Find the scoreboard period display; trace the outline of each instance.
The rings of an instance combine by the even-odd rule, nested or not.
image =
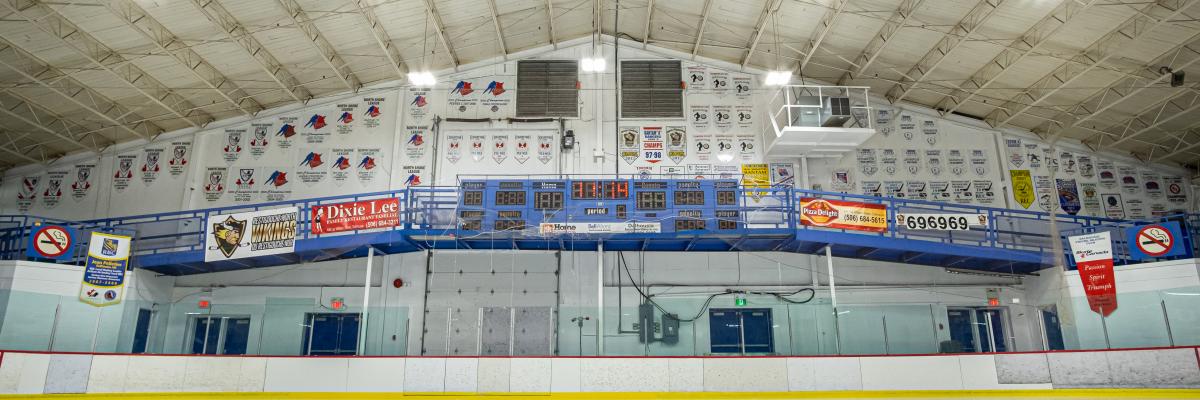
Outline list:
[[[537,228],[542,223],[609,223],[636,222],[659,223],[663,232],[710,231],[729,231],[744,227],[741,213],[743,197],[737,180],[611,179],[584,180],[566,179],[538,180],[465,180],[460,183],[458,211],[459,228],[468,231],[518,231]]]

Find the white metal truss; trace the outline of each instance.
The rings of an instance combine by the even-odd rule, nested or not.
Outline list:
[[[407,73],[409,69],[398,49],[394,45],[388,34],[380,22],[377,16],[366,0],[355,0],[358,12],[362,15],[367,22],[373,38],[387,58],[390,66],[401,81],[407,80]]]
[[[705,2],[701,14],[701,19],[692,52],[693,59],[698,53],[703,37],[706,25],[709,18],[712,0],[705,0]]]
[[[74,104],[136,137],[149,139],[165,130],[161,127],[132,117],[132,111],[82,83],[60,70],[47,64],[29,53],[14,46],[6,40],[0,38],[0,64],[12,69],[26,79],[46,88]]]
[[[883,52],[891,41],[901,30],[923,2],[923,0],[903,0],[894,14],[886,20],[881,28],[863,50],[854,60],[853,66],[838,80],[838,85],[845,85],[857,77],[863,76],[874,62]]]
[[[178,94],[119,53],[112,49],[81,29],[56,10],[33,0],[6,0],[0,2],[16,15],[41,31],[53,37],[132,88],[145,97],[193,127],[200,127],[214,120],[213,117],[204,112],[186,98]]]
[[[444,26],[439,13],[437,11],[435,4],[435,0],[424,0],[429,17],[431,18],[438,35],[438,37],[448,55],[456,68],[461,64],[459,59],[451,44],[447,39]]]
[[[323,62],[330,68],[341,82],[352,92],[357,92],[362,86],[361,81],[337,52],[335,47],[327,41],[314,22],[295,0],[277,0],[295,26],[299,29],[321,57]]]
[[[1110,135],[1101,135],[1093,141],[1098,145],[1105,144],[1104,139],[1109,136],[1116,137],[1115,141],[1106,144],[1110,146],[1118,146],[1135,139],[1148,132],[1159,129],[1166,124],[1185,116],[1194,116],[1195,111],[1200,110],[1200,94],[1192,90],[1181,96],[1175,97],[1155,108],[1126,122],[1122,127],[1122,133]]]
[[[502,26],[500,21],[498,9],[494,0],[487,0],[491,12],[491,16],[497,37],[497,42],[504,57],[507,58],[508,52]]]
[[[1161,74],[1156,71],[1159,66],[1168,65],[1181,72],[1200,61],[1200,54],[1191,48],[1200,44],[1200,35],[1196,35],[1160,56],[1139,70],[1140,74],[1123,78],[1097,92],[1085,100],[1067,109],[1053,119],[1056,123],[1048,122],[1033,131],[1055,138],[1059,137],[1066,132],[1102,115],[1106,115],[1111,108],[1148,90],[1164,88],[1160,85],[1170,79],[1170,74]],[[1176,88],[1172,92],[1144,108],[1138,113],[1111,126],[1125,126],[1125,136],[1113,144],[1118,145],[1159,125],[1155,122],[1164,116],[1164,112],[1189,113],[1193,111],[1183,107],[1174,101],[1193,92],[1198,87],[1194,84],[1188,86]],[[1087,139],[1096,139],[1100,134],[1096,134]],[[1150,123],[1145,122],[1145,118],[1152,118]]]
[[[918,86],[922,83],[947,59],[948,55],[964,43],[984,25],[996,12],[1004,0],[981,0],[953,27],[944,35],[941,40],[912,67],[906,74],[902,75],[896,84],[886,92],[886,96],[890,102],[894,104],[904,100]]]
[[[1003,49],[1000,54],[984,65],[956,88],[953,92],[937,102],[937,109],[944,110],[943,115],[951,114],[990,86],[1011,67],[1033,54],[1062,28],[1075,18],[1082,15],[1100,0],[1081,1],[1077,0],[1064,0],[1054,10]]]
[[[650,40],[650,28],[653,14],[654,10],[654,0],[647,0],[646,15],[643,31],[642,42],[643,48],[646,48]],[[547,0],[548,5],[551,0]]]
[[[1159,0],[1142,9],[1116,28],[1093,43],[1069,61],[1036,82],[1020,94],[989,113],[985,120],[993,127],[1003,126],[1048,98],[1119,53],[1122,47],[1132,45],[1149,33],[1180,15],[1198,0]]]
[[[1156,157],[1147,157],[1149,161],[1158,161],[1167,160],[1193,151],[1200,148],[1200,140],[1192,139],[1187,138],[1190,135],[1196,135],[1200,134],[1200,124],[1196,124],[1183,131],[1178,135],[1179,139],[1174,147],[1168,150],[1169,153]]]
[[[11,132],[0,129],[0,136],[3,136],[6,142],[5,145],[0,145],[0,150],[12,156],[26,161],[30,163],[39,163],[45,161],[45,155],[43,150],[42,154],[42,159],[37,159],[26,154],[28,150],[21,149],[17,146],[16,141],[22,139],[24,136],[13,138]]]
[[[751,40],[746,46],[747,50],[740,64],[743,68],[747,66],[749,62],[752,58],[756,50],[768,22],[772,20],[782,5],[782,0],[768,0],[763,10],[758,19],[754,29]]]
[[[548,34],[551,46],[557,48],[558,42],[556,38],[554,22],[553,0],[546,0],[546,14],[548,26]],[[647,17],[647,33],[648,31],[649,22],[649,17]],[[643,44],[645,46],[645,39]]]
[[[86,151],[97,152],[99,147],[94,141],[90,146],[80,141],[76,132],[81,130],[77,125],[66,120],[44,108],[33,104],[7,90],[0,91],[0,113],[33,127],[44,133],[55,137],[63,141],[63,143]]]
[[[850,0],[836,0],[822,17],[813,33],[800,52],[803,57],[797,64],[796,69],[802,73],[804,69],[832,30],[837,21],[844,11]]]
[[[249,116],[262,111],[263,107],[249,94],[207,61],[132,0],[109,0],[106,5],[110,11],[130,27],[152,42],[162,52],[169,55],[186,68],[207,87],[214,91],[244,115]]]
[[[192,0],[193,4],[234,43],[243,48],[273,80],[279,86],[296,102],[305,103],[314,96],[259,42],[252,35],[243,25],[216,0]]]

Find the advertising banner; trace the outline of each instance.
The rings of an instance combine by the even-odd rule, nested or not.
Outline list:
[[[259,256],[289,253],[294,251],[297,231],[298,210],[295,206],[282,208],[230,214],[225,214],[210,216],[207,221],[208,234],[206,235],[205,262],[219,261]]]
[[[954,213],[934,214],[918,214],[902,213],[896,215],[896,227],[912,230],[969,230],[971,225],[987,227],[988,223],[988,218],[987,214]]]
[[[131,238],[127,236],[93,232],[90,239],[86,264],[79,295],[81,301],[90,305],[100,307],[112,305],[120,303],[123,297],[123,289],[126,269],[130,252]]]
[[[399,205],[397,197],[353,202],[312,206],[311,230],[312,234],[322,234],[367,229],[391,227],[399,225]]]
[[[1088,302],[1089,306],[1093,311],[1105,316],[1110,315],[1117,307],[1117,300],[1113,267],[1113,257],[1110,232],[1105,231],[1090,234],[1073,236],[1069,237],[1070,249],[1075,260]]]
[[[879,204],[812,198],[801,198],[801,223],[804,225],[873,232],[887,232],[887,213],[886,206]]]
[[[661,224],[656,222],[652,223],[642,222],[622,222],[620,223],[541,223],[538,230],[543,234],[606,234],[629,233],[661,233]]]

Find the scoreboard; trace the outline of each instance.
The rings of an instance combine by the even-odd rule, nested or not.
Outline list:
[[[727,231],[743,228],[743,193],[736,179],[690,180],[662,179],[615,179],[581,180],[574,179],[520,180],[491,179],[487,180],[464,180],[459,185],[458,225],[461,230],[487,232],[535,230],[543,223],[612,223],[633,222],[660,223],[662,232]]]

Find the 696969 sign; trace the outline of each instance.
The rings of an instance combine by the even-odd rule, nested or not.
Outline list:
[[[968,214],[964,213],[948,214],[920,214],[898,213],[896,216],[896,227],[912,230],[969,230],[971,226],[988,226],[988,216],[985,214]]]

